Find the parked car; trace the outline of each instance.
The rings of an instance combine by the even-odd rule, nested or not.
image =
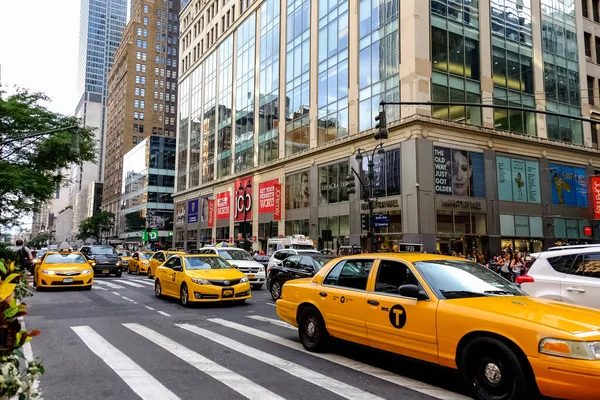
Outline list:
[[[247,275],[253,290],[257,290],[263,287],[266,280],[265,267],[258,262],[245,250],[241,248],[229,247],[210,247],[204,247],[199,250],[199,254],[215,254],[221,256],[228,262]]]
[[[322,253],[315,249],[311,249],[303,250],[294,249],[288,248],[290,249],[283,249],[275,251],[271,256],[268,263],[267,268],[267,275],[270,269],[279,264],[284,260],[289,257],[295,255],[303,255],[318,254],[322,255]]]
[[[270,259],[270,256],[266,255],[263,255],[255,254],[253,257],[255,261],[256,261],[262,265],[265,269],[268,267],[268,263]]]
[[[92,260],[96,263],[93,265],[94,275],[100,275],[98,274],[108,275],[113,274],[118,277],[121,277],[123,268],[122,262],[119,257],[117,252],[113,247],[106,245],[86,245],[81,248],[80,252],[89,260]]]
[[[309,253],[305,255],[294,255],[287,258],[281,263],[271,268],[267,281],[267,288],[275,301],[281,297],[281,289],[285,282],[294,279],[312,277],[316,273],[328,262],[336,258],[336,256],[327,255],[323,255],[318,253]]]
[[[600,308],[600,247],[584,247],[575,246],[571,248],[565,248],[538,253],[536,259],[526,275],[518,276],[517,281],[526,293],[532,296],[546,298],[589,307]]]

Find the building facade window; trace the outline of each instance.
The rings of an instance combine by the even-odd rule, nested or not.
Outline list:
[[[306,208],[310,206],[310,190],[309,171],[303,171],[286,176],[285,199],[285,205],[286,209],[293,209]]]
[[[318,24],[319,29],[318,44],[318,143],[322,144],[348,135],[348,14],[348,0],[339,0],[333,1],[319,0]]]
[[[400,102],[400,93],[398,76],[400,60],[399,25],[399,0],[360,0],[359,5],[359,131],[364,131],[372,128],[375,123],[374,118],[378,112],[380,101]],[[387,123],[400,119],[399,106],[386,106]]]
[[[279,158],[278,132],[279,122],[279,72],[280,2],[276,0],[268,0],[260,7],[260,35],[261,39],[260,54],[259,93],[258,160],[259,165]]]
[[[231,175],[232,171],[232,109],[233,63],[233,35],[229,35],[219,46],[219,62],[220,66],[219,73],[219,94],[217,148],[217,176],[219,178]]]
[[[395,148],[391,149],[387,149],[384,155],[376,155],[373,161],[374,183],[375,186],[374,193],[376,197],[381,197],[399,195],[401,191],[400,158],[400,148]],[[368,160],[364,157],[362,167],[362,173],[363,179],[367,179],[368,167]]]
[[[310,94],[310,0],[295,0],[288,3],[287,13],[286,58],[286,111],[285,156],[290,155],[309,148],[310,144],[309,112]]]
[[[215,167],[215,146],[216,124],[216,86],[217,68],[216,64],[217,60],[217,52],[215,51],[204,61],[205,74],[204,97],[204,112],[202,132],[202,183],[211,181],[215,179],[214,169]]]
[[[318,171],[319,187],[320,196],[319,197],[319,205],[334,204],[340,202],[348,201],[347,185],[346,178],[349,173],[349,165],[348,161],[345,161],[321,167],[320,166]]]
[[[190,131],[189,174],[189,187],[192,188],[200,185],[200,167],[202,124],[201,125],[202,110],[203,66],[201,63],[190,75],[191,92],[190,99],[190,123],[191,127]]]
[[[524,44],[530,47],[532,46],[531,13],[531,0],[521,0],[517,1],[511,0],[491,0],[491,11],[492,33],[510,40]]]
[[[188,172],[187,167],[188,141],[189,117],[189,113],[190,101],[189,97],[190,93],[190,78],[185,78],[180,85],[179,95],[180,99],[179,114],[180,119],[179,124],[178,157],[178,162],[177,169],[178,173],[177,178],[177,191],[186,190],[186,180]]]

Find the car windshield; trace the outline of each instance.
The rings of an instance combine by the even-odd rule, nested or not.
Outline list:
[[[151,259],[151,258],[154,253],[139,253],[139,255],[140,259],[147,260]]]
[[[317,264],[320,270],[323,266],[324,265],[336,257],[326,256],[313,256],[309,257],[312,258]]]
[[[254,261],[254,260],[250,254],[244,250],[240,249],[231,249],[223,250],[219,249],[218,252],[220,256],[227,260],[245,260]]]
[[[442,299],[450,299],[470,297],[503,296],[507,295],[512,296],[524,296],[525,294],[514,284],[501,277],[501,276],[479,264],[467,261],[451,260],[433,260],[429,261],[415,262],[416,268],[439,298]]]
[[[131,254],[127,251],[119,251],[118,254],[120,256],[129,257],[130,255]]]
[[[92,247],[91,249],[91,253],[97,255],[117,255],[116,251],[111,247]]]
[[[50,254],[44,259],[44,264],[86,264],[86,259],[80,254]]]
[[[199,270],[222,269],[230,269],[235,267],[228,263],[220,257],[189,257],[185,258],[186,262],[186,268],[189,270]]]

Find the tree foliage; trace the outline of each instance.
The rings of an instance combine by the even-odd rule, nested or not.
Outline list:
[[[74,117],[66,116],[49,111],[42,103],[50,100],[44,94],[17,88],[10,94],[0,85],[0,225],[10,226],[18,223],[21,217],[39,210],[40,205],[52,198],[59,186],[66,184],[66,179],[58,171],[71,165],[95,161],[96,143],[92,129],[82,126],[81,121]],[[54,131],[48,134],[30,138],[23,138],[29,135],[48,131]],[[73,142],[74,132],[78,140]],[[75,146],[79,151],[72,151]]]
[[[79,231],[76,239],[85,241],[87,239],[92,238],[98,243],[102,243],[102,237],[107,235],[113,229],[115,221],[115,214],[111,212],[102,211],[82,221],[79,226]]]
[[[30,248],[40,248],[45,246],[47,241],[52,240],[52,234],[48,233],[42,233],[37,236],[33,238],[28,242],[27,241],[27,246]]]

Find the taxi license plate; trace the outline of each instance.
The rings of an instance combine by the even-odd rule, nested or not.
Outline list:
[[[248,279],[254,279],[255,277],[255,275],[253,274],[249,274],[248,277]]]
[[[71,283],[73,282],[73,278],[64,278],[63,281],[63,283]]]
[[[233,290],[231,289],[225,289],[224,291],[223,289],[222,296],[224,298],[228,298],[233,297]]]
[[[109,273],[109,270],[103,270],[102,273],[107,274]]]

